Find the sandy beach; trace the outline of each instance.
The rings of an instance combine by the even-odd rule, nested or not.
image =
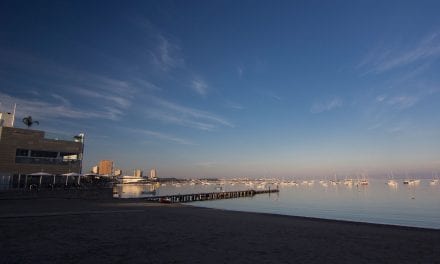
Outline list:
[[[191,206],[174,204],[170,205],[147,203],[141,200],[119,200],[111,198],[111,191],[97,191],[95,192],[46,193],[18,195],[12,194],[0,194],[0,245],[1,263],[200,263],[440,263],[440,230],[435,230],[338,221],[265,214],[238,212],[200,208]]]

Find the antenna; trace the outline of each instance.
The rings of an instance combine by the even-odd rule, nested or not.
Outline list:
[[[12,127],[14,127],[15,116],[16,110],[16,103],[14,103],[14,106],[12,120]]]

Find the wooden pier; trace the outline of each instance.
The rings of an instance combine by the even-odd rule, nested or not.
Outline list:
[[[252,197],[258,194],[263,194],[278,193],[280,189],[267,189],[265,190],[257,190],[259,191],[253,190],[238,191],[218,192],[204,193],[190,194],[180,194],[160,196],[146,197],[144,199],[155,202],[174,203],[182,203],[202,201],[237,198],[244,197]]]

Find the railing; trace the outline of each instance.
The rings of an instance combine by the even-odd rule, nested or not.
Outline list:
[[[27,164],[44,164],[63,165],[72,165],[79,164],[81,160],[65,160],[57,158],[53,158],[35,157],[16,157],[15,160],[16,163]]]
[[[76,135],[69,135],[57,133],[49,132],[45,132],[44,138],[46,139],[55,140],[69,141],[74,142],[81,142],[73,137]]]

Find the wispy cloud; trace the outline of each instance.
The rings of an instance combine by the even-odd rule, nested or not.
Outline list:
[[[389,105],[400,110],[409,108],[413,106],[420,100],[419,97],[414,96],[400,95],[401,96],[396,96],[388,99],[386,102]]]
[[[335,97],[327,101],[321,102],[315,102],[310,109],[311,113],[320,113],[333,110],[334,109],[342,107],[343,103],[342,99],[339,98],[339,97]]]
[[[37,113],[42,113],[46,110],[35,108],[40,104],[44,104],[45,109],[58,109],[59,113],[52,113],[48,112],[44,116],[50,117],[57,116],[76,118],[86,117],[91,118],[95,117],[115,120],[119,119],[132,104],[136,98],[135,95],[141,90],[150,92],[160,90],[157,86],[143,79],[121,80],[103,75],[67,68],[52,61],[21,52],[0,49],[0,67],[12,73],[20,72],[20,78],[11,78],[11,86],[21,90],[35,91],[31,99],[22,99],[22,97],[16,95],[14,100],[24,102],[24,106]],[[46,88],[44,89],[39,89],[40,86]],[[75,108],[71,107],[74,103]]]
[[[228,108],[236,110],[240,110],[244,109],[244,106],[238,103],[230,101],[228,101],[225,103],[225,107]]]
[[[421,40],[412,48],[396,52],[393,50],[399,50],[400,47],[393,47],[386,50],[378,51],[374,51],[367,55],[358,66],[358,68],[367,68],[367,73],[371,72],[376,73],[381,73],[417,62],[432,59],[437,59],[440,55],[440,33],[433,33]]]
[[[71,104],[69,100],[68,100],[64,97],[60,95],[54,93],[50,95],[55,99],[60,101],[63,105],[70,106]]]
[[[206,95],[208,90],[208,86],[204,80],[199,77],[197,77],[193,79],[191,83],[191,86],[194,91],[200,95],[204,96]]]
[[[109,108],[103,109],[102,111],[98,111],[90,109],[84,109],[74,108],[68,105],[53,103],[46,101],[39,100],[35,99],[25,99],[8,95],[9,94],[0,93],[0,97],[3,107],[12,107],[13,104],[17,103],[17,116],[21,116],[30,115],[40,118],[67,118],[78,119],[99,118],[115,120],[122,114],[115,109]]]
[[[148,136],[149,137],[155,138],[161,140],[163,140],[175,143],[186,145],[193,145],[193,143],[191,141],[184,139],[171,135],[164,133],[150,130],[142,129],[129,129],[129,131],[130,131]]]
[[[282,101],[283,98],[280,96],[275,92],[271,90],[263,90],[259,92],[265,97],[270,98],[276,101]]]
[[[151,107],[147,108],[146,112],[146,116],[150,118],[162,121],[162,122],[194,128],[202,130],[212,130],[218,127],[223,126],[234,127],[231,123],[225,119],[219,116],[213,114],[209,112],[196,109],[184,106],[156,97],[151,97]]]
[[[83,88],[79,88],[75,89],[75,92],[79,94],[90,98],[94,98],[107,101],[113,104],[114,107],[123,108],[123,109],[127,108],[131,105],[131,101],[127,98],[122,97],[104,93],[102,92],[97,92],[92,90],[88,90]]]
[[[243,77],[244,69],[242,66],[238,66],[237,69],[237,73],[240,78],[242,78]]]
[[[180,46],[176,44],[171,42],[161,34],[157,35],[158,44],[155,50],[150,52],[154,64],[164,71],[168,71],[171,69],[184,66],[185,62],[181,54],[181,50]]]

